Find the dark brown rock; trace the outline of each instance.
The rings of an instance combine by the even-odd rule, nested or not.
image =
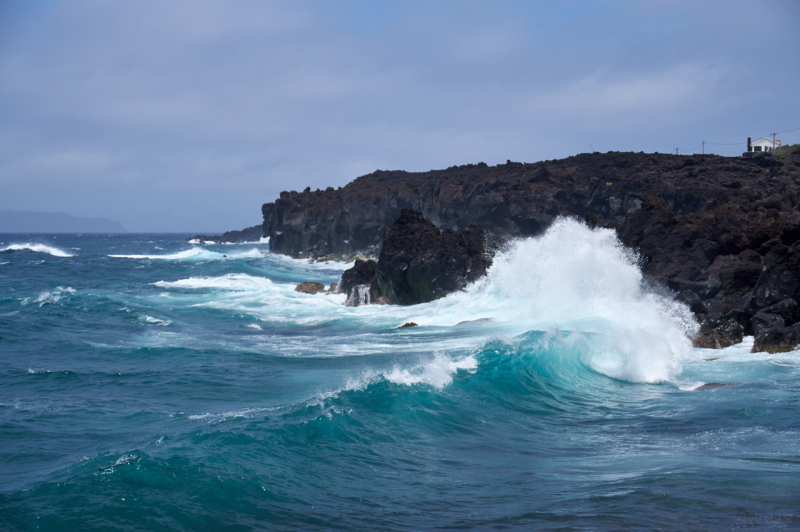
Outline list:
[[[752,351],[774,353],[791,351],[800,345],[800,322],[788,327],[767,327],[759,329],[755,336],[755,342]]]
[[[693,340],[693,346],[698,347],[716,349],[727,347],[742,342],[744,329],[735,319],[730,319],[715,327],[701,328],[700,332]]]
[[[413,322],[408,322],[398,327],[399,328],[405,328],[416,327],[419,325]]]
[[[295,291],[311,295],[316,294],[325,290],[324,284],[317,282],[302,282],[296,286]]]

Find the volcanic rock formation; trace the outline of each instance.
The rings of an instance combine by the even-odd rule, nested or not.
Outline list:
[[[589,224],[615,228],[622,243],[639,251],[645,276],[671,289],[679,299],[689,304],[703,327],[696,344],[714,347],[728,345],[745,334],[756,334],[758,347],[778,346],[783,349],[794,341],[789,299],[800,302],[800,296],[789,281],[767,281],[791,276],[795,245],[800,239],[800,148],[792,148],[777,156],[765,153],[745,158],[708,155],[683,156],[636,153],[581,154],[567,159],[527,164],[510,162],[490,168],[483,163],[421,173],[377,171],[359,178],[339,190],[282,192],[279,199],[262,207],[264,234],[271,237],[271,250],[295,256],[351,256],[357,252],[376,255],[384,233],[405,206],[417,210],[438,229],[459,231],[473,224],[499,236],[537,235],[558,216],[578,216]],[[757,286],[775,286],[776,282],[785,287],[778,299],[758,297]],[[391,289],[399,302],[404,301],[393,284]]]
[[[471,224],[458,233],[450,230],[441,231],[420,213],[409,208],[404,208],[393,224],[386,230],[371,289],[373,294],[381,294],[387,298],[388,302],[405,305],[428,302],[462,289],[485,274],[492,262],[491,251],[486,244],[490,235],[483,229]]]

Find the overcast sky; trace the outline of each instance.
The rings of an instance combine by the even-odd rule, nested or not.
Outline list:
[[[800,127],[800,3],[796,1],[568,1],[526,2],[412,1],[315,2],[213,1],[1,0],[0,5],[0,209],[52,211],[117,220],[132,231],[225,231],[261,223],[260,204],[274,200],[281,190],[339,186],[376,169],[428,170],[475,162],[540,161],[596,150],[663,152],[695,148],[701,141],[742,144],[731,146],[707,145],[707,152],[740,155],[747,138]],[[799,130],[777,135],[783,142],[800,143]]]

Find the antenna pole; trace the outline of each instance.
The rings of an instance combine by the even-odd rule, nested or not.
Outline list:
[[[704,154],[704,147],[705,141],[702,141],[702,150],[701,154]]]

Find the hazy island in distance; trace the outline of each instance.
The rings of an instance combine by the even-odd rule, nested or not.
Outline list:
[[[120,223],[104,218],[95,218],[77,217],[61,212],[52,213],[45,212],[4,210],[0,214],[0,233],[128,233],[127,229]]]

